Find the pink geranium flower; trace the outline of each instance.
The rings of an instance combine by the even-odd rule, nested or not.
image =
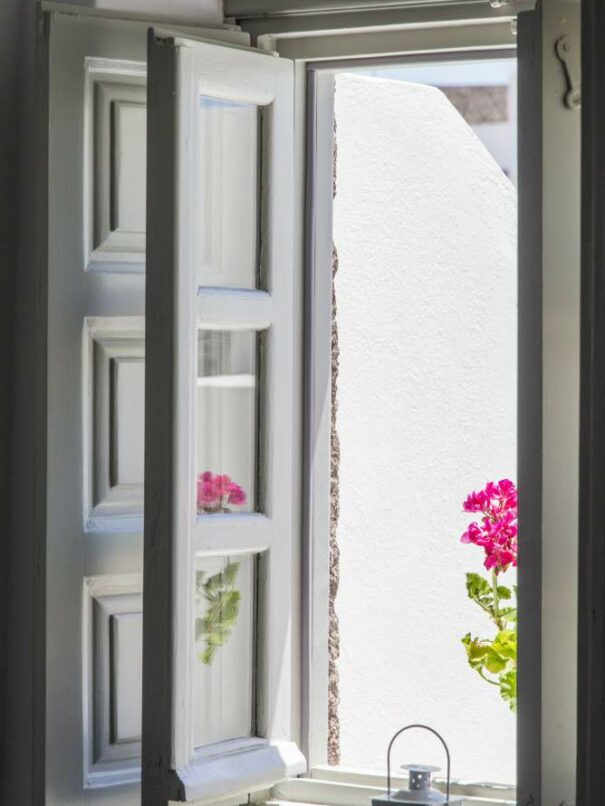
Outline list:
[[[517,520],[518,516],[518,502],[516,485],[511,481],[505,478],[497,482],[488,482],[483,490],[470,493],[462,505],[465,512],[482,513],[483,517],[479,520],[471,523],[461,537],[461,542],[474,544],[484,549],[485,555],[484,564],[485,568],[499,573],[517,565],[518,546],[517,542],[518,532]]]
[[[227,475],[214,474],[208,470],[199,475],[197,483],[197,507],[198,513],[204,512],[208,513],[229,512],[229,505],[240,506],[246,503],[247,498],[244,489]]]

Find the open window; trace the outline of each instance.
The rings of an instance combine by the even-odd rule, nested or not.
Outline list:
[[[553,582],[542,591],[542,567],[560,581],[563,556],[554,537],[542,566],[542,498],[557,502],[557,483],[543,463],[543,438],[552,446],[562,427],[556,416],[543,418],[543,370],[551,388],[557,385],[554,341],[542,343],[542,236],[547,224],[554,242],[555,219],[542,211],[543,178],[557,188],[565,173],[546,175],[542,158],[542,58],[542,16],[527,4],[450,3],[438,8],[411,3],[396,23],[384,16],[348,32],[340,14],[243,16],[244,27],[257,37],[258,50],[216,45],[154,30],[149,38],[146,379],[144,728],[143,733],[143,801],[151,806],[173,799],[215,803],[272,787],[271,803],[353,804],[382,790],[381,771],[330,769],[330,536],[332,523],[333,257],[334,76],[359,69],[425,68],[434,63],[490,63],[518,57],[520,128],[519,166],[518,411],[520,497],[518,787],[486,787],[476,776],[457,790],[466,797],[534,802],[566,789],[573,774],[548,729],[565,710],[554,694],[565,667],[551,614],[574,602],[571,595],[556,601]],[[505,218],[514,249],[514,221],[495,196],[492,209],[479,211],[497,239]],[[440,110],[471,105],[478,94],[448,92],[440,88]],[[555,273],[545,279],[553,319],[563,285]],[[561,123],[560,94],[549,94],[551,129]],[[504,188],[502,168],[515,175],[514,161],[488,169],[495,184]],[[346,344],[350,367],[363,339]],[[550,29],[560,34],[569,22],[549,18]],[[567,117],[560,128],[575,138],[577,126]],[[561,75],[557,62],[548,77],[551,90]],[[514,475],[514,459],[493,474]],[[502,92],[494,91],[489,99],[502,107]],[[364,633],[352,615],[348,631]],[[566,380],[573,379],[573,358],[570,354]],[[371,303],[358,292],[359,311]],[[566,636],[573,645],[574,631],[566,622]],[[388,662],[373,648],[375,664]],[[469,479],[469,488],[481,486],[482,479]],[[480,258],[489,269],[489,248]],[[360,244],[367,234],[358,220]]]
[[[37,21],[39,80],[36,119],[24,109],[23,143],[35,128],[36,199],[24,185],[27,222],[16,317],[27,332],[17,362],[25,399],[16,444],[27,470],[16,503],[24,516],[15,541],[15,616],[7,633],[15,692],[6,714],[5,763],[10,794],[54,802],[138,804],[141,765],[145,806],[182,801],[235,806],[253,797],[275,806],[287,803],[353,806],[383,788],[383,776],[329,767],[330,593],[334,74],[362,68],[385,69],[397,62],[490,58],[516,48],[519,74],[519,424],[520,557],[519,574],[518,802],[528,804],[572,802],[575,787],[579,331],[579,225],[578,2],[517,0],[388,0],[224,0],[228,22],[218,28],[154,29],[146,43],[149,19],[44,2]],[[589,427],[584,432],[588,536],[580,547],[591,586],[582,600],[582,622],[591,625],[590,658],[583,653],[579,727],[599,771],[599,641],[598,598],[599,488],[590,484],[597,459]],[[599,384],[591,385],[591,343],[587,337],[586,415],[600,411]],[[409,610],[385,614],[385,647],[398,640]],[[598,249],[584,304],[589,338],[599,277]],[[370,676],[353,707],[371,707],[376,677]],[[468,785],[462,791],[471,798],[515,797]],[[371,366],[364,354],[358,365],[382,382],[389,366]],[[595,170],[586,195],[589,218],[600,179]],[[361,341],[343,341],[349,370]],[[505,218],[497,203],[489,212],[494,228]],[[376,667],[390,661],[373,646]],[[145,517],[144,615],[143,600],[143,508]],[[349,635],[359,627],[349,611]]]
[[[143,716],[143,802],[151,805],[174,798],[212,803],[224,797],[265,788],[306,768],[292,726],[295,646],[292,637],[295,540],[292,507],[294,452],[293,413],[293,253],[292,249],[293,77],[292,62],[254,51],[189,40],[151,30],[149,41],[147,308],[147,408],[144,699],[151,704]]]

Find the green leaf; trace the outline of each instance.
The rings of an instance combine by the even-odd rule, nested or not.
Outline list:
[[[492,598],[492,593],[490,585],[480,574],[470,572],[466,574],[466,585],[468,597],[474,600],[478,600],[482,598]]]
[[[501,698],[508,703],[511,711],[516,712],[517,702],[517,674],[516,668],[507,671],[500,675],[499,679]]]
[[[501,608],[500,613],[501,617],[505,619],[506,621],[515,622],[517,621],[517,607],[511,607],[509,608]]]
[[[494,674],[498,674],[504,671],[507,666],[507,660],[491,647],[488,647],[485,655],[484,662],[485,669]]]
[[[502,630],[497,635],[492,645],[493,650],[502,657],[508,660],[516,660],[517,656],[517,638],[516,631],[512,630]]]
[[[505,586],[497,586],[497,590],[499,598],[505,600],[511,600],[512,596],[511,590]]]
[[[203,664],[210,665],[213,661],[218,649],[226,644],[236,623],[239,612],[241,597],[240,591],[234,589],[240,564],[229,562],[222,571],[209,577],[204,581],[203,572],[198,572],[195,580],[200,582],[197,587],[198,599],[205,601],[207,605],[204,613],[197,618],[195,624],[195,638],[197,644],[203,640],[206,649],[198,656]]]
[[[202,662],[207,665],[211,664],[213,659],[216,652],[216,647],[207,647],[204,651],[199,657]]]
[[[485,664],[485,660],[489,647],[485,643],[480,641],[477,639],[472,639],[470,633],[467,633],[462,640],[462,642],[465,646],[469,664],[473,669],[478,670],[482,668]]]
[[[236,579],[239,569],[239,563],[228,563],[223,572],[224,579],[227,586],[232,586]]]

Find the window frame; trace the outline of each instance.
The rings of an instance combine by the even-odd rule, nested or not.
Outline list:
[[[350,67],[382,65],[391,67],[428,61],[469,59],[469,52],[437,50],[430,54],[406,55],[385,59],[367,59],[307,64],[308,142],[307,182],[310,195],[306,225],[307,283],[305,393],[305,508],[306,514],[304,540],[305,566],[305,639],[307,643],[306,682],[308,700],[305,710],[316,715],[306,721],[305,747],[310,769],[327,764],[327,739],[328,621],[330,498],[331,380],[332,276],[332,185],[334,142],[334,74]],[[476,49],[472,55],[478,59],[516,56],[516,50],[510,46],[496,49]]]
[[[147,294],[146,313],[146,399],[155,403],[147,407],[145,489],[144,702],[155,704],[143,714],[143,802],[160,805],[173,798],[202,803],[266,788],[285,776],[303,773],[306,763],[296,744],[296,728],[292,720],[296,674],[292,635],[295,527],[292,515],[292,475],[294,463],[293,383],[292,202],[292,63],[253,49],[228,46],[149,29]],[[202,94],[269,107],[265,154],[270,192],[258,200],[265,210],[266,282],[268,291],[199,286],[195,246],[197,109]],[[195,424],[198,328],[213,330],[254,330],[267,332],[264,391],[262,475],[264,514],[255,512],[197,516],[195,498]],[[263,554],[260,609],[261,657],[257,671],[256,735],[195,749],[193,730],[193,614],[195,555]]]
[[[288,793],[288,799],[305,801],[305,781],[324,780],[327,768],[329,531],[330,506],[331,356],[330,342],[331,328],[332,245],[333,75],[338,70],[364,65],[389,65],[444,58],[449,59],[517,54],[516,31],[517,7],[504,18],[469,20],[467,26],[442,20],[442,26],[420,26],[418,7],[413,25],[395,30],[364,32],[349,31],[314,37],[311,32],[297,36],[289,30],[283,37],[276,32],[283,28],[283,20],[270,20],[273,32],[259,37],[258,42],[296,61],[297,155],[305,154],[304,164],[297,164],[296,179],[305,201],[301,238],[305,248],[299,256],[299,270],[305,278],[305,312],[303,341],[304,366],[303,575],[303,683],[302,744],[310,770],[303,781],[294,781],[274,791]],[[519,576],[528,608],[540,599],[540,469],[536,466],[540,437],[524,430],[527,440],[519,449],[519,477],[531,478],[537,486],[526,500],[528,543],[525,567]],[[540,663],[532,659],[521,685],[528,711],[518,742],[518,791],[539,792],[541,769]],[[519,377],[522,382],[534,372],[534,382],[520,403],[529,407],[524,429],[542,418],[535,384],[541,377],[541,353],[535,353],[534,331],[541,321],[532,299],[519,316],[520,337],[532,339]],[[341,772],[323,786],[327,804],[335,782],[344,795],[345,788],[355,782],[356,773]],[[523,636],[528,652],[540,646],[540,620],[532,618]],[[490,785],[461,785],[461,793],[492,801],[498,795]],[[531,222],[520,234],[529,244],[540,208],[537,204]],[[254,19],[245,29],[258,33],[264,24]],[[541,125],[536,125],[531,145],[542,137]],[[535,180],[535,165],[528,175],[526,190]],[[537,15],[531,10],[522,16],[535,24]],[[529,272],[536,270],[528,254],[525,262]],[[524,270],[519,262],[519,279]]]

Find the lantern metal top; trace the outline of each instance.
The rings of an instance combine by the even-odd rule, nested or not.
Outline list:
[[[409,772],[409,791],[426,791],[430,790],[432,773],[439,771],[440,768],[432,765],[414,764],[406,764],[401,767]]]

